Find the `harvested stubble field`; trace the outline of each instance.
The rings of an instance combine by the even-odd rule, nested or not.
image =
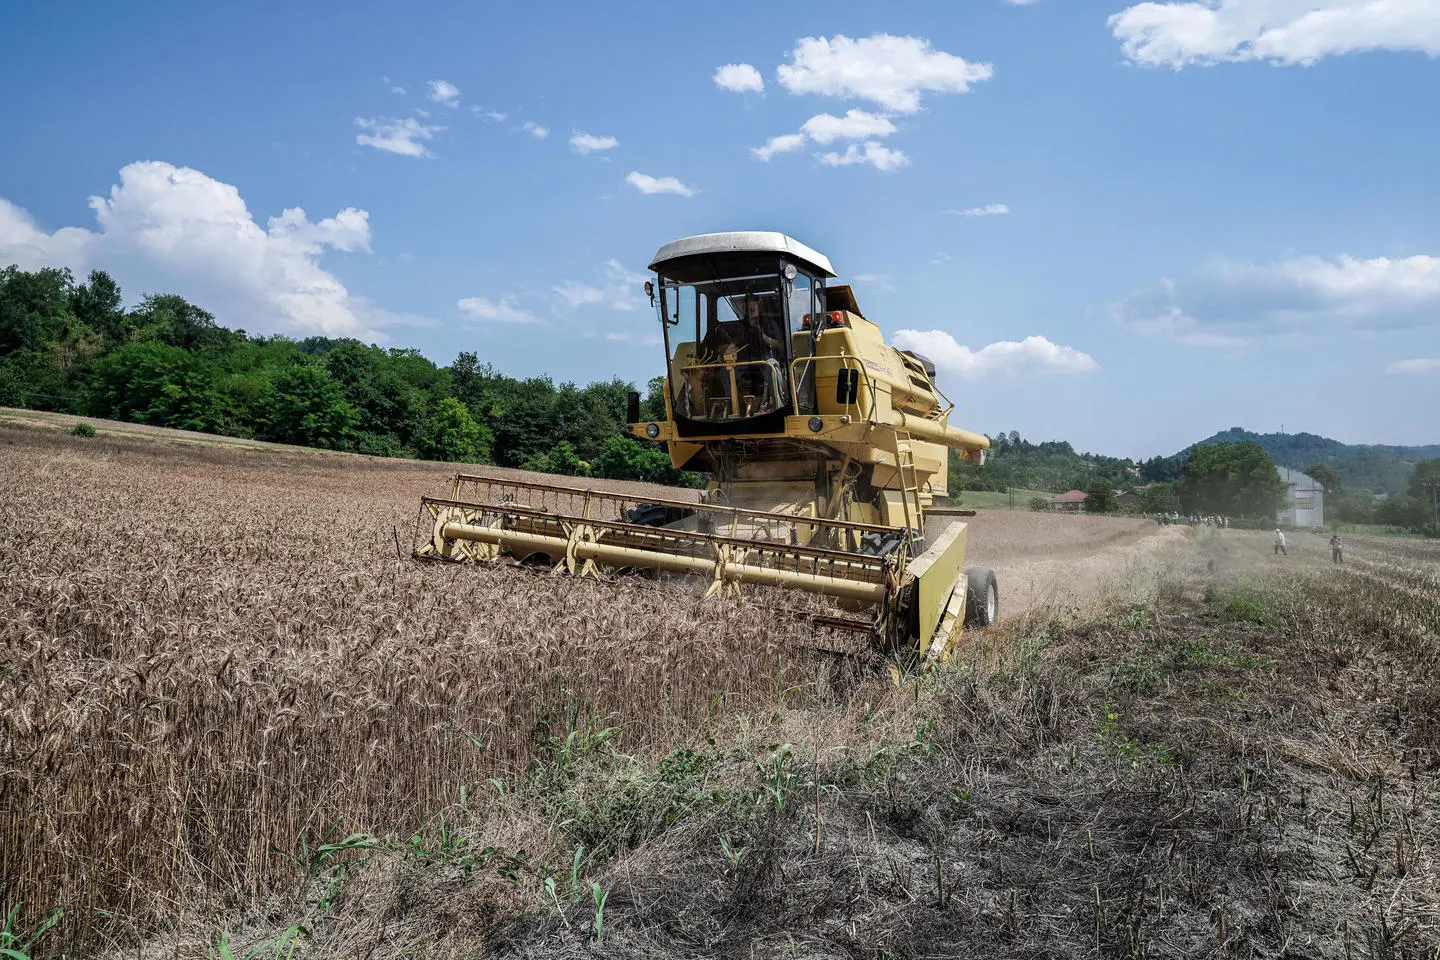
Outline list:
[[[397,557],[420,495],[443,486],[443,466],[106,438],[0,428],[0,888],[22,938],[57,907],[65,913],[30,954],[168,957],[594,956],[1431,956],[1440,944],[1435,868],[1437,747],[1440,743],[1440,549],[1418,542],[1356,542],[1345,571],[1328,569],[1319,539],[1297,538],[1291,558],[1271,558],[1266,537],[1020,514],[982,514],[971,529],[974,554],[999,570],[1013,616],[992,634],[974,637],[953,669],[927,676],[866,672],[845,676],[805,650],[811,632],[749,602],[708,603],[643,584],[589,585],[516,569],[420,566]]]

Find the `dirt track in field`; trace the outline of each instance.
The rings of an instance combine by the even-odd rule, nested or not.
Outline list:
[[[1002,614],[1007,617],[1052,604],[1085,606],[1110,589],[1117,589],[1142,578],[1152,577],[1165,568],[1169,554],[1188,539],[1188,527],[1164,526],[1144,519],[1076,516],[992,510],[979,512],[970,522],[967,564],[994,568],[1000,585]]]

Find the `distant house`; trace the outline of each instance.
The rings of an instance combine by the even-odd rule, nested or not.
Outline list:
[[[1278,523],[1299,528],[1322,528],[1324,523],[1323,502],[1324,497],[1323,486],[1300,471],[1284,467],[1276,467],[1286,487],[1286,503],[1277,513],[1276,519]]]
[[[1049,506],[1051,510],[1066,512],[1079,512],[1083,510],[1087,495],[1085,491],[1079,490],[1072,490],[1056,496],[1049,501]]]
[[[1154,487],[1154,483],[1150,483],[1137,486],[1133,488],[1120,493],[1116,497],[1117,504],[1129,507],[1137,507],[1140,505],[1142,494],[1146,491]]]
[[[1381,492],[1381,493],[1372,494],[1374,503],[1383,503],[1389,500],[1388,493]]]

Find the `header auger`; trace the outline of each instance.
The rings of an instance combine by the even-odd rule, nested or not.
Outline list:
[[[826,257],[780,233],[748,232],[701,235],[672,242],[657,251],[645,289],[659,314],[666,356],[665,420],[642,421],[638,394],[630,395],[629,430],[635,437],[666,443],[674,467],[707,472],[710,478],[701,502],[644,498],[576,486],[458,475],[448,498],[423,498],[418,558],[542,562],[581,577],[641,569],[708,578],[707,595],[734,594],[744,585],[775,587],[836,598],[837,615],[817,618],[824,626],[866,632],[883,650],[909,649],[932,661],[946,657],[964,625],[989,626],[999,613],[994,573],[979,568],[962,575],[967,525],[958,519],[933,537],[927,534],[927,516],[971,513],[933,508],[934,496],[945,495],[948,449],[983,464],[988,438],[950,425],[951,404],[935,383],[935,367],[925,357],[887,345],[878,326],[864,317],[849,286],[829,284],[835,275]]]

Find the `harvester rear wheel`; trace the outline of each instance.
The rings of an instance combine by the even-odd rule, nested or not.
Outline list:
[[[967,571],[967,588],[964,624],[967,627],[985,628],[993,625],[999,617],[998,585],[994,572],[987,568],[975,568]]]

